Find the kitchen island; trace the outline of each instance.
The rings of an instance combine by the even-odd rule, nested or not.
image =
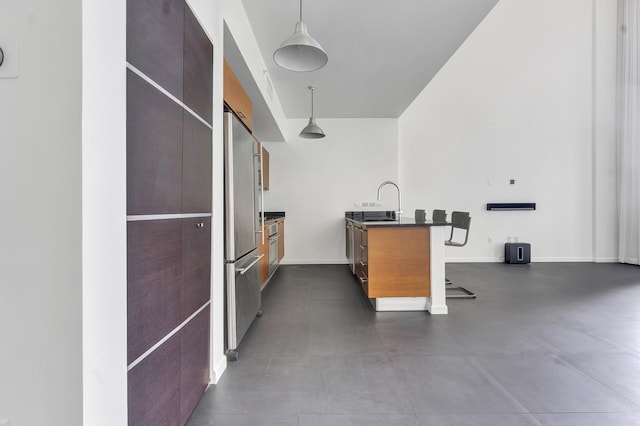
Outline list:
[[[365,294],[377,311],[427,311],[433,314],[447,314],[445,287],[445,228],[449,223],[417,222],[412,218],[401,217],[397,220],[390,216],[376,217],[375,215],[363,216],[355,212],[347,212],[345,216],[347,235],[347,254],[354,274],[360,283]]]

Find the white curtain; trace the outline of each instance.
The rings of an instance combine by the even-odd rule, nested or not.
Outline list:
[[[618,132],[617,136],[618,154],[619,249],[619,261],[623,263],[640,264],[640,27],[640,0],[619,0],[619,49],[618,64],[619,68],[618,77]]]

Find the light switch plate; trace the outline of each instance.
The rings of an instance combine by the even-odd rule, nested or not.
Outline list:
[[[4,60],[0,68],[0,79],[14,78],[18,78],[19,74],[19,49],[17,40],[14,38],[0,36],[0,48],[2,48],[4,55]],[[4,426],[1,422],[0,426]]]

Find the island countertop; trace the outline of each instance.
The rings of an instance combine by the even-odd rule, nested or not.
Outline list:
[[[448,222],[434,222],[429,219],[417,222],[414,218],[406,217],[401,217],[396,220],[391,220],[387,219],[378,221],[376,220],[363,220],[352,218],[345,216],[345,219],[358,223],[367,228],[372,227],[423,227],[446,226],[452,225]]]

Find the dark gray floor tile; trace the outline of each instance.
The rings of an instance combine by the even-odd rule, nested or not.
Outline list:
[[[567,413],[565,414],[535,414],[535,417],[540,421],[543,426],[632,426],[640,425],[640,413]]]
[[[384,356],[338,356],[308,357],[309,368],[305,380],[301,406],[301,414],[412,414],[411,407],[389,359]]]
[[[543,345],[554,353],[617,353],[624,352],[625,348],[603,338],[589,333],[582,328],[562,320],[558,319],[557,321],[542,323],[534,323],[519,327],[518,331],[522,334]]]
[[[569,363],[577,367],[598,381],[636,404],[640,411],[640,356],[628,354],[605,354],[595,353],[593,354],[576,354],[562,356]]]
[[[601,324],[596,327],[592,327],[591,333],[596,336],[605,339],[634,352],[640,354],[640,324],[632,323],[628,321],[618,320],[620,321],[611,321],[605,326]],[[640,306],[640,297],[638,303]]]
[[[448,300],[450,315],[434,316],[421,312],[375,312],[346,265],[281,265],[262,294],[263,316],[255,321],[239,346],[240,360],[229,364],[221,380],[207,392],[191,418],[190,425],[315,425],[401,424],[406,425],[533,425],[539,422],[546,425],[639,425],[639,379],[640,333],[640,266],[580,263],[537,263],[528,265],[486,264],[447,264],[446,273],[452,280],[477,292],[477,300]]]
[[[565,362],[555,355],[535,354],[537,355],[497,356],[480,356],[475,359],[531,412],[620,412],[631,411],[635,409],[632,405],[623,398],[587,375]]]
[[[314,356],[325,355],[366,355],[374,353],[382,353],[385,348],[381,339],[376,330],[366,325],[349,325],[346,322],[344,325],[334,324],[310,324],[307,337],[307,353]]]
[[[197,419],[203,419],[209,416],[222,415],[256,415],[278,417],[285,415],[299,414],[301,393],[296,391],[272,391],[266,392],[247,389],[230,389],[214,386],[207,390],[194,412],[193,417]]]
[[[465,349],[452,335],[441,328],[428,316],[423,314],[418,316],[406,313],[404,316],[393,320],[377,319],[374,326],[387,353],[393,355],[466,355]],[[387,314],[400,314],[398,313],[380,313],[378,317],[383,317]]]
[[[465,349],[468,353],[473,355],[496,354],[519,354],[548,352],[548,349],[525,336],[504,325],[500,322],[495,320],[479,321],[466,321],[455,327],[448,327],[447,329],[451,334]]]
[[[413,415],[300,415],[299,422],[299,426],[417,426],[420,424]]]
[[[298,415],[278,416],[250,415],[217,415],[199,416],[194,415],[188,421],[187,426],[268,426],[298,426]]]
[[[290,316],[284,316],[270,317],[270,313],[263,314],[263,317],[256,319],[238,346],[238,351],[243,358],[247,356],[272,357],[285,356],[283,357],[302,356],[307,353],[308,339],[308,315],[296,315],[290,310]],[[286,334],[282,330],[287,330]]]
[[[216,392],[225,392],[231,390],[249,390],[253,392],[268,392],[275,391],[284,392],[301,390],[307,373],[308,363],[306,359],[301,357],[273,357],[241,356],[238,361],[228,363],[227,369],[216,387]]]
[[[533,416],[528,414],[473,414],[469,415],[421,415],[417,416],[418,425],[429,426],[541,426],[540,422]]]
[[[477,367],[470,357],[456,356],[399,356],[393,358],[393,365],[404,387],[408,398],[415,413],[426,414],[466,414],[489,413],[526,413],[526,409],[488,374],[482,369]]]

